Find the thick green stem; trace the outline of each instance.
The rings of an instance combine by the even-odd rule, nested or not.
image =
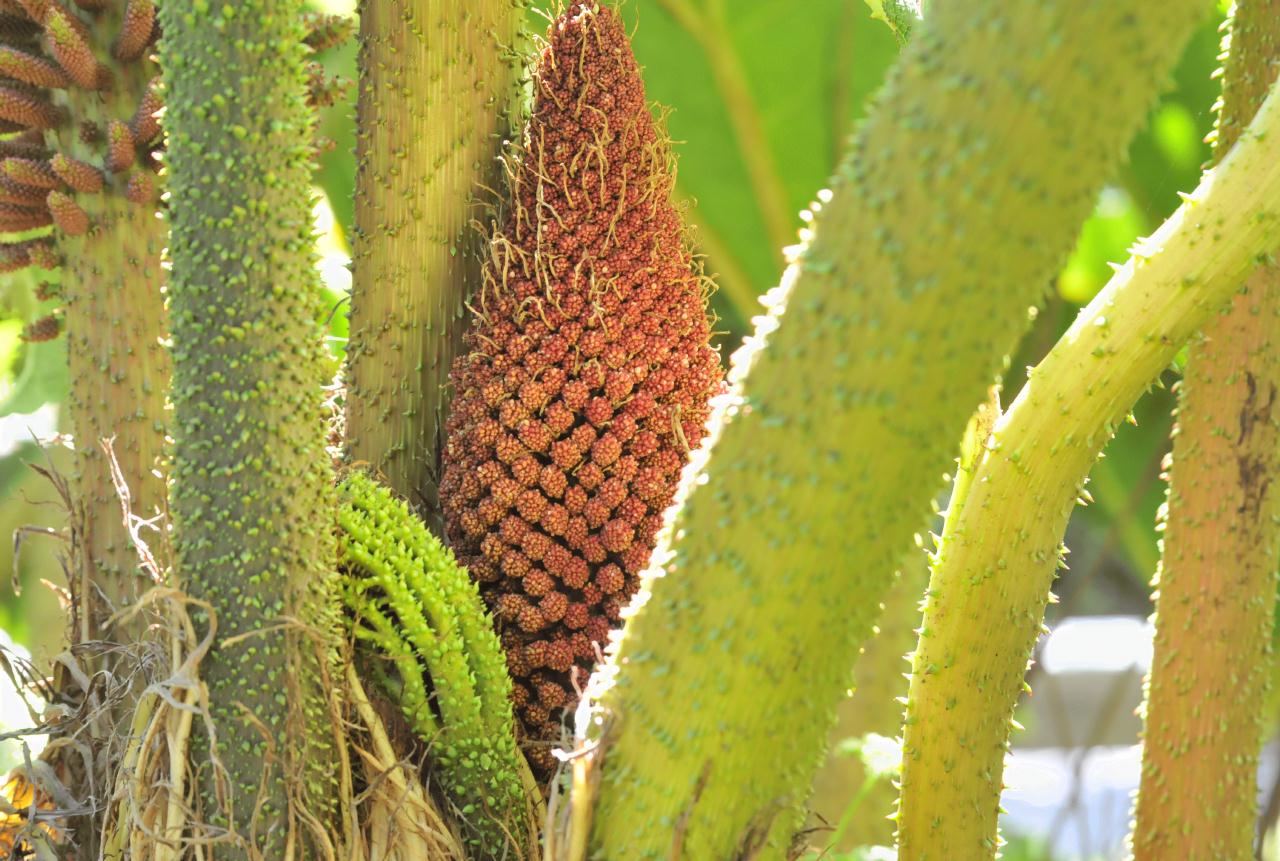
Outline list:
[[[178,584],[211,608],[206,624],[217,624],[217,641],[200,668],[216,733],[212,761],[199,770],[204,819],[238,834],[218,858],[284,857],[287,843],[296,857],[312,857],[308,847],[323,840],[334,800],[335,754],[321,679],[328,668],[323,659],[335,626],[328,595],[337,558],[332,522],[335,500],[321,411],[324,346],[318,321],[323,313],[313,260],[310,196],[313,120],[307,105],[301,0],[249,0],[234,5],[195,0],[166,0],[161,9],[172,232],[170,298],[174,370],[173,394],[174,456],[170,493]]]
[[[509,129],[521,68],[515,48],[526,4],[519,0],[361,0],[354,260],[346,408],[347,458],[371,465],[395,491],[416,504],[434,531],[440,528],[437,495],[440,449],[449,397],[448,376],[466,324],[465,303],[479,282],[485,239],[476,224],[489,224],[495,191],[503,187],[500,151]]]
[[[134,602],[151,584],[140,570],[138,553],[125,525],[120,500],[101,441],[113,438],[113,455],[128,489],[132,514],[149,519],[165,511],[164,479],[159,475],[164,447],[165,398],[169,383],[169,358],[162,342],[166,334],[161,253],[167,240],[167,226],[156,216],[156,197],[133,202],[125,198],[128,176],[124,171],[109,177],[106,192],[77,198],[95,226],[85,236],[60,236],[59,249],[65,258],[61,286],[65,298],[71,384],[70,419],[76,442],[74,486],[75,513],[81,541],[77,549],[84,613],[80,635],[115,637],[101,628],[106,616]],[[116,65],[113,89],[105,93],[73,88],[67,92],[68,113],[76,120],[106,128],[110,121],[128,122],[138,110],[158,70],[146,57]],[[57,134],[57,152],[88,164],[103,164],[102,141],[85,142],[76,124]],[[110,39],[119,31],[124,2],[118,2],[94,21],[102,56],[109,58]],[[143,537],[159,548],[159,532],[143,528]]]
[[[1272,676],[1271,644],[1275,618],[1278,487],[1274,480],[1280,465],[1276,399],[1280,389],[1280,269],[1268,265],[1257,270],[1223,315],[1210,320],[1189,352],[1181,386],[1168,490],[1167,514],[1157,586],[1155,651],[1148,682],[1142,777],[1131,843],[1135,861],[1241,859],[1251,857],[1257,813],[1256,771],[1265,722],[1263,705]],[[1233,14],[1223,77],[1223,101],[1215,150],[1225,154],[1275,79],[1280,50],[1280,1],[1241,0]]]
[[[660,538],[655,561],[610,662],[593,681],[599,781],[593,836],[595,858],[782,858],[793,838],[838,700],[897,562],[921,526],[956,440],[1026,324],[1026,307],[1036,302],[1203,9],[1199,2],[984,3],[943,4],[918,28],[817,215],[810,240],[770,298],[770,310],[730,375],[737,389],[712,421],[713,456],[696,452],[675,517]],[[577,792],[592,792],[589,771],[579,763]]]
[[[1030,652],[1041,626],[1067,520],[1090,469],[1116,425],[1195,331],[1223,306],[1280,237],[1280,164],[1275,143],[1280,132],[1280,96],[1272,95],[1233,151],[1154,235],[1136,246],[1133,257],[1086,309],[1040,365],[1029,373],[1027,384],[999,422],[959,513],[953,512],[932,573],[920,643],[915,656],[907,712],[899,822],[900,859],[993,858],[997,847],[997,813],[1010,723]]]
[[[77,560],[82,579],[78,593],[85,601],[80,635],[89,639],[120,636],[102,629],[107,616],[131,604],[152,584],[140,569],[138,552],[125,525],[122,506],[101,441],[113,438],[112,452],[128,489],[131,512],[139,518],[152,518],[165,511],[164,481],[157,471],[162,466],[165,426],[165,398],[169,382],[169,359],[162,342],[166,332],[160,256],[167,240],[167,229],[154,210],[113,195],[98,198],[85,207],[99,227],[93,234],[62,242],[67,261],[61,285],[66,298],[71,388],[70,417],[76,436],[74,501],[81,542]],[[141,536],[158,549],[162,544],[159,532],[141,528]]]

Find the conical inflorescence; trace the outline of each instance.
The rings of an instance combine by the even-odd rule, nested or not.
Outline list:
[[[710,399],[723,384],[705,305],[705,284],[684,241],[682,219],[670,199],[673,182],[667,139],[649,112],[640,73],[617,14],[593,2],[573,3],[552,25],[534,74],[535,102],[522,150],[511,162],[511,213],[492,241],[473,323],[453,372],[456,394],[448,425],[440,494],[449,538],[496,616],[514,683],[513,696],[525,730],[535,742],[559,739],[562,710],[573,707],[580,687],[634,591],[690,451],[703,437]],[[546,746],[534,745],[529,757],[546,773],[554,763]]]

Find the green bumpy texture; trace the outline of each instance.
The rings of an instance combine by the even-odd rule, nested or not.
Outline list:
[[[709,453],[696,454],[630,621],[592,686],[601,771],[592,837],[593,858],[781,859],[790,848],[835,709],[898,561],[925,520],[965,425],[1027,325],[1027,307],[1036,304],[1200,17],[1208,10],[1200,0],[1017,3],[977,0],[938,4],[917,28],[813,219],[812,233],[769,302],[769,312],[733,363],[734,394],[713,421]]]
[[[232,826],[240,838],[218,846],[218,859],[280,858],[292,841],[296,859],[318,856],[321,831],[332,831],[338,762],[328,694],[339,626],[332,592],[337,548],[332,526],[335,497],[322,412],[325,347],[320,322],[324,312],[314,264],[310,182],[313,153],[313,117],[308,105],[302,0],[243,0],[235,4],[192,0],[166,0],[160,11],[162,67],[166,86],[171,277],[169,283],[173,365],[173,464],[170,489],[177,584],[208,605],[217,624],[217,641],[199,666],[216,732],[215,752],[224,772],[206,765],[198,771],[204,820],[217,827]],[[200,753],[210,740],[198,737],[191,748]]]
[[[340,557],[344,568],[341,593],[355,639],[365,647],[383,684],[419,736],[427,742],[442,785],[458,808],[471,847],[484,857],[518,857],[521,816],[526,807],[522,757],[516,746],[514,717],[510,701],[511,683],[502,649],[475,584],[449,551],[390,489],[354,469],[344,477],[339,490]]]

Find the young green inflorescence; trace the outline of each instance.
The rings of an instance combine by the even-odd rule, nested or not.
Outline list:
[[[160,255],[165,243],[166,227],[157,217],[156,151],[160,144],[155,65],[150,56],[157,30],[152,0],[99,0],[74,4],[60,0],[5,0],[0,13],[0,130],[16,133],[0,143],[0,231],[47,229],[44,235],[4,247],[4,271],[26,266],[61,272],[40,289],[42,297],[60,296],[65,307],[29,325],[27,339],[42,340],[67,330],[71,388],[69,415],[76,440],[72,491],[78,590],[82,610],[78,638],[117,637],[102,630],[104,619],[131,602],[150,584],[138,571],[138,557],[121,514],[121,503],[101,441],[113,438],[112,452],[136,515],[153,518],[163,507],[164,483],[156,473],[164,443],[164,398],[169,379],[169,360],[162,343],[165,332]]]
[[[437,776],[457,808],[473,845],[487,857],[515,857],[528,830],[523,819],[527,801],[521,775],[525,767],[515,743],[515,723],[510,698],[511,684],[502,650],[474,581],[410,508],[387,488],[360,471],[350,471],[339,488],[340,557],[343,564],[343,599],[357,640],[371,655],[372,667],[419,736],[427,743]]]
[[[303,11],[301,0],[244,0],[234,4],[192,0],[164,0],[161,11],[171,235],[169,300],[173,348],[173,464],[170,491],[177,585],[210,608],[204,626],[217,625],[215,645],[199,665],[216,737],[196,740],[213,748],[197,780],[204,821],[235,832],[217,858],[283,858],[288,844],[295,857],[310,857],[332,820],[337,758],[326,679],[338,629],[333,583],[337,546],[331,522],[337,501],[325,446],[322,404],[326,351],[319,322],[324,313],[313,257],[310,180],[314,150]]]
[[[473,327],[453,373],[457,391],[449,422],[441,495],[449,537],[497,618],[515,685],[514,694],[525,729],[535,740],[558,740],[561,720],[636,588],[682,468],[704,435],[710,399],[722,385],[717,356],[710,346],[704,287],[684,240],[680,215],[669,199],[673,181],[666,139],[650,114],[637,65],[616,12],[589,2],[572,4],[553,22],[534,77],[536,100],[523,151],[512,165],[513,211],[491,245]],[[530,756],[545,774],[555,763],[546,746],[533,748]]]

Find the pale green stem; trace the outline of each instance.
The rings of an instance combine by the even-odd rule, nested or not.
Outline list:
[[[997,847],[997,815],[1010,723],[1032,647],[1039,633],[1067,521],[1094,461],[1118,424],[1197,328],[1218,312],[1280,237],[1280,96],[1272,95],[1237,146],[1161,228],[1134,248],[1134,255],[1087,308],[1039,366],[995,428],[989,450],[934,564],[909,696],[899,819],[899,857],[904,861],[950,858],[994,858]]]
[[[525,4],[516,0],[361,0],[353,284],[346,384],[346,455],[349,462],[369,464],[398,493],[412,502],[432,528],[440,528],[437,493],[439,455],[450,396],[449,375],[467,320],[466,301],[479,284],[487,231],[502,184],[502,140],[511,138],[513,108],[522,71],[517,46]]]

